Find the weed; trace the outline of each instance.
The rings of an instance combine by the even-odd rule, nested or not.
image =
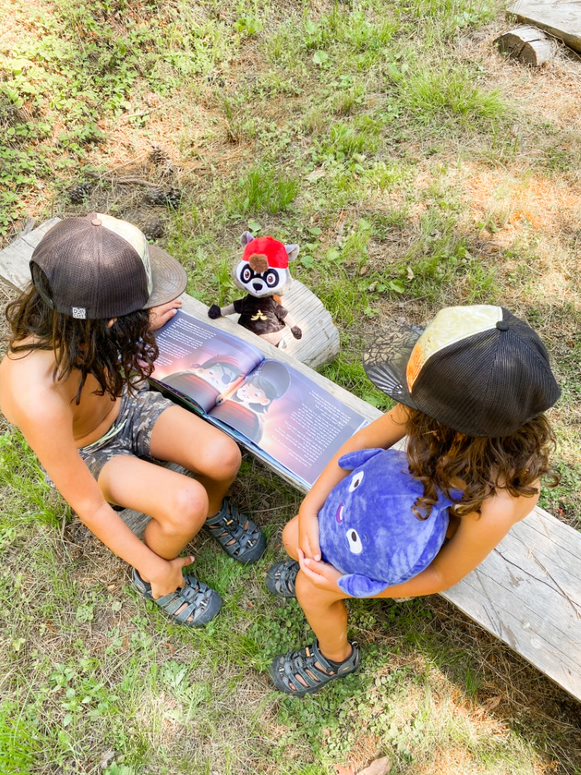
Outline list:
[[[415,113],[417,122],[429,123],[439,119],[452,119],[467,127],[476,122],[496,122],[506,114],[506,107],[498,92],[483,92],[474,85],[474,75],[461,68],[439,67],[430,71],[423,67],[404,74],[392,68],[392,76],[399,85],[401,96],[405,104]]]
[[[238,216],[256,215],[265,212],[275,215],[288,209],[295,200],[299,191],[299,184],[297,180],[280,174],[276,169],[265,166],[252,168],[236,185],[232,200],[231,210]]]

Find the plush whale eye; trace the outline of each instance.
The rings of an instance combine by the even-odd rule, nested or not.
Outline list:
[[[361,484],[364,478],[364,472],[359,470],[353,477],[349,484],[348,491],[352,492],[358,488]]]
[[[362,553],[363,547],[361,540],[357,531],[353,529],[349,529],[347,533],[347,537],[349,548],[352,553],[357,555]]]

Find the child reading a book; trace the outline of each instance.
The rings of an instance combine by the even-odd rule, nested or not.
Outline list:
[[[83,523],[113,552],[133,566],[133,584],[146,598],[153,599],[172,619],[189,626],[204,626],[219,612],[222,603],[219,594],[195,577],[181,572],[194,558],[178,556],[204,525],[230,556],[244,564],[257,560],[265,550],[265,536],[225,496],[239,469],[241,455],[236,444],[222,432],[145,386],[158,353],[154,332],[175,315],[187,279],[182,266],[161,249],[148,244],[143,234],[133,225],[103,214],[62,220],[47,233],[33,253],[31,263],[32,286],[8,307],[7,314],[12,330],[9,351],[0,366],[0,406],[6,418],[21,430],[49,477]],[[112,506],[134,509],[152,516],[142,542],[125,524]],[[169,460],[195,473],[196,480],[154,463]]]
[[[300,697],[356,670],[360,663],[360,647],[348,640],[346,598],[357,596],[398,599],[429,595],[448,590],[478,566],[516,523],[526,517],[538,502],[541,477],[549,471],[549,451],[555,441],[544,412],[556,402],[561,392],[550,369],[548,354],[537,333],[501,306],[446,307],[422,332],[416,328],[390,342],[378,342],[365,364],[368,377],[398,403],[395,408],[353,436],[338,452],[301,505],[298,515],[284,528],[283,540],[291,559],[270,569],[266,582],[273,593],[286,597],[296,596],[318,640],[313,645],[275,659],[270,672],[278,690]],[[368,458],[401,455],[406,464],[383,481],[367,468]],[[379,507],[377,493],[391,488],[396,499],[414,493],[408,513],[387,513]],[[364,487],[370,488],[365,521],[352,522],[351,505]],[[405,571],[394,577],[392,568],[378,566],[375,561],[390,541],[389,556],[405,565]],[[388,449],[407,434],[407,453]],[[349,494],[337,508],[336,494],[341,488]],[[333,562],[364,569],[355,574],[347,567],[334,567]],[[438,545],[425,552],[439,534]],[[356,566],[344,559],[350,556],[360,565]],[[335,542],[343,533],[345,546]]]

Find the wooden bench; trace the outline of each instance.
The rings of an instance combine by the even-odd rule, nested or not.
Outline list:
[[[581,699],[581,534],[537,507],[525,520],[517,525],[477,570],[442,596],[523,657],[577,699]],[[315,372],[306,365],[265,343],[228,319],[220,319],[213,324],[261,348],[268,355],[289,363],[371,421],[381,415],[378,410]],[[22,236],[0,253],[0,275],[19,289],[29,281],[28,262],[33,249],[52,222],[47,222],[37,229]],[[206,305],[184,294],[184,310],[208,322]],[[124,518],[137,531],[143,524],[144,516],[124,511]],[[294,488],[301,489],[290,476],[286,478]]]

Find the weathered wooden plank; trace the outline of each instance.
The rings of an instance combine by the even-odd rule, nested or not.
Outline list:
[[[564,42],[576,51],[581,52],[581,0],[517,0],[508,8],[507,13],[516,17],[519,21],[537,26]]]
[[[294,338],[291,332],[287,330],[278,348],[302,362],[316,368],[332,361],[338,353],[340,344],[339,333],[333,322],[330,314],[319,299],[307,288],[297,280],[293,280],[289,290],[284,296],[282,302],[289,312],[293,320],[301,327],[303,336],[298,340]]]
[[[530,26],[522,26],[509,31],[501,35],[494,41],[497,45],[500,52],[529,66],[538,67],[553,59],[556,53],[556,46],[553,39],[537,28]]]
[[[35,229],[22,235],[0,252],[1,270],[1,276],[17,289],[23,289],[30,282],[29,261],[33,250],[43,237],[60,219],[53,218]]]
[[[571,556],[577,561],[581,561],[581,543],[571,536],[572,529],[575,536],[580,534],[561,521],[556,519],[550,513],[539,507],[535,511],[536,516],[535,520],[527,520],[525,524],[532,530],[536,532],[541,539],[550,537],[553,544],[562,549],[566,557]],[[535,541],[537,536],[532,535],[531,542]]]
[[[518,524],[481,566],[443,596],[470,617],[513,649],[575,697],[581,699],[581,535],[538,507],[530,516]],[[208,320],[206,305],[188,296],[183,296],[185,311],[258,347],[268,356],[287,362],[370,421],[381,415],[378,410],[322,376],[284,351],[260,340],[230,319]],[[17,251],[8,249],[0,253],[0,274],[18,287],[22,287],[22,277],[28,282],[28,262],[32,248],[40,238],[37,231],[27,235],[27,243],[21,237]],[[121,514],[132,528],[141,533],[149,518],[127,510]],[[285,479],[296,488],[301,489],[290,475]],[[405,447],[405,439],[398,446]]]
[[[574,658],[579,652],[579,637],[568,632],[562,633],[560,639],[549,638],[552,629],[550,612],[534,608],[522,611],[508,591],[484,571],[484,565],[482,571],[472,574],[444,596],[451,602],[490,633],[497,637],[577,699],[581,699],[581,671],[578,658]]]

